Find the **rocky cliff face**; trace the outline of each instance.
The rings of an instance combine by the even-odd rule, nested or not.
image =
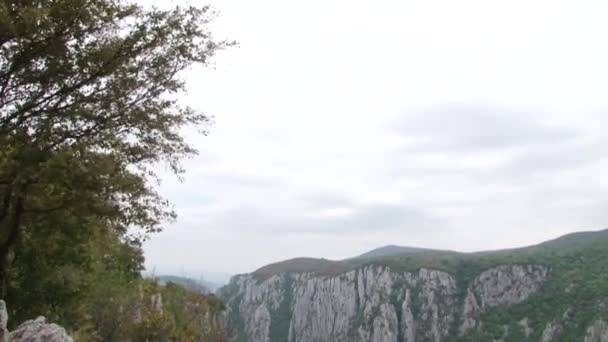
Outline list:
[[[423,268],[415,272],[396,272],[385,266],[367,266],[338,275],[322,276],[309,273],[281,273],[265,279],[259,279],[252,275],[236,276],[222,293],[227,305],[227,322],[232,331],[232,341],[263,342],[287,341],[292,342],[382,342],[449,341],[481,328],[484,323],[480,318],[485,312],[494,308],[507,307],[526,301],[540,290],[549,276],[550,270],[543,265],[505,265],[486,270],[467,283],[461,283],[452,275],[446,272]],[[587,341],[605,341],[606,323],[600,321],[589,328]],[[526,317],[521,317],[516,324],[528,337],[534,334]],[[502,333],[506,338],[510,333],[507,325]]]
[[[523,302],[541,288],[548,274],[548,269],[542,266],[528,265],[515,265],[513,266],[501,266],[482,272],[479,276],[475,278],[472,284],[467,290],[467,295],[464,302],[463,313],[462,312],[463,322],[459,332],[461,336],[478,325],[478,316],[486,310],[490,308],[510,305]]]

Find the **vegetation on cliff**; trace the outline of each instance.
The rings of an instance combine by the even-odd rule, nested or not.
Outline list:
[[[227,306],[229,330],[237,339],[245,335],[253,341],[264,340],[257,337],[269,336],[271,341],[296,341],[303,336],[313,336],[320,341],[370,341],[384,341],[381,336],[398,341],[424,341],[516,341],[583,341],[596,326],[596,336],[608,336],[601,328],[608,316],[608,230],[572,234],[537,245],[523,248],[475,253],[463,253],[396,248],[381,249],[382,253],[375,253],[341,261],[306,259],[294,259],[266,266],[250,275],[237,276],[221,292]]]

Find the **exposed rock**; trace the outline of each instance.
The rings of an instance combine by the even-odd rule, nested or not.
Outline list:
[[[18,326],[17,329],[9,333],[7,328],[8,314],[6,303],[2,300],[0,300],[0,342],[73,342],[72,338],[67,333],[65,329],[58,325],[47,323],[45,318],[41,316],[34,320],[27,321]]]
[[[404,342],[415,342],[416,336],[416,325],[413,314],[412,310],[411,295],[411,289],[406,290],[405,300],[403,301],[401,314],[402,318],[401,325]]]
[[[592,326],[588,328],[586,336],[584,342],[608,342],[608,323],[602,320],[599,320],[594,322]]]
[[[382,304],[380,307],[380,312],[378,316],[374,319],[373,328],[372,342],[397,342],[398,334],[398,321],[396,312],[394,306],[387,304]]]
[[[542,335],[541,342],[552,342],[557,341],[560,336],[562,332],[562,327],[559,323],[553,322],[549,323],[548,323],[543,331]]]
[[[459,297],[464,291],[459,290],[455,278],[446,272],[422,268],[416,272],[396,272],[385,266],[374,266],[370,265],[338,275],[325,276],[309,273],[284,273],[265,279],[258,279],[251,275],[236,276],[231,282],[226,300],[228,326],[239,326],[241,336],[252,342],[286,341],[291,342],[439,342],[447,340],[451,334],[460,332],[462,336],[474,328],[481,329],[480,315],[491,308],[516,304],[524,301],[541,288],[548,274],[547,267],[535,265],[509,265],[486,270],[474,279],[465,291],[465,298]],[[531,336],[532,332],[526,319],[524,328],[527,336]],[[505,325],[503,340],[509,335],[509,328]],[[238,336],[232,336],[232,340],[238,340]],[[273,322],[279,317],[282,322]]]
[[[255,311],[251,320],[245,325],[248,327],[247,332],[248,336],[254,341],[269,341],[269,335],[271,319],[270,313],[266,305],[262,304]]]
[[[161,293],[157,293],[150,296],[150,300],[152,308],[156,311],[162,313],[163,311],[163,306],[162,297]]]
[[[518,322],[518,323],[522,328],[526,337],[530,337],[534,331],[530,326],[530,323],[528,318],[526,317]]]
[[[480,313],[481,313],[481,309],[473,292],[469,287],[467,294],[465,298],[463,312],[462,316],[463,318],[463,322],[460,328],[460,336],[464,335],[467,331],[471,330],[477,326],[477,319]]]
[[[489,308],[500,306],[507,306],[517,304],[526,300],[541,288],[548,274],[548,268],[538,265],[503,265],[483,272],[475,279],[467,291],[467,296],[465,297],[462,315],[462,323],[460,329],[460,335],[463,335],[477,326],[479,315]]]
[[[388,342],[441,341],[448,336],[450,328],[456,317],[456,281],[447,273],[423,268],[417,272],[393,272],[387,267],[368,266],[336,276],[322,277],[311,274],[286,274],[259,281],[250,276],[241,276],[234,279],[233,284],[239,290],[227,302],[227,316],[237,314],[249,341],[264,342],[269,340],[272,313],[282,308],[290,312],[281,314],[291,315],[289,324],[288,341],[351,342],[357,341]],[[414,317],[414,311],[419,315]]]
[[[293,304],[293,316],[290,327],[290,341],[309,340],[317,341],[324,336],[338,340],[343,339],[349,334],[350,324],[358,313],[357,303],[359,302],[361,293],[357,291],[365,287],[363,279],[357,279],[357,272],[351,271],[341,276],[332,278],[317,278],[307,274],[296,277],[294,281]],[[377,286],[387,286],[387,283],[381,281]]]
[[[500,266],[486,271],[480,274],[475,280],[473,284],[473,292],[480,297],[480,307],[485,308],[506,305],[511,305],[523,302],[540,289],[548,274],[548,270],[546,267],[537,265],[513,265],[509,266]]]
[[[8,315],[7,311],[6,304],[4,300],[0,300],[0,342],[8,342],[9,333],[7,327],[8,319]]]
[[[9,340],[12,342],[73,342],[72,338],[68,336],[68,335],[64,328],[60,327],[59,325],[46,323],[46,319],[44,317],[40,317],[35,320],[26,321],[20,325],[15,331],[11,332]]]

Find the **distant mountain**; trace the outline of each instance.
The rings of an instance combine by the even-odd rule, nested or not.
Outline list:
[[[253,274],[260,277],[271,276],[275,274],[290,272],[302,273],[313,272],[319,274],[333,274],[345,271],[352,268],[353,266],[379,259],[394,258],[400,258],[413,255],[420,256],[424,255],[428,256],[432,255],[434,256],[450,254],[454,254],[456,252],[410,247],[406,247],[389,245],[384,247],[378,248],[353,258],[337,261],[318,258],[306,258],[304,257],[291,259],[267,265],[253,272]]]
[[[207,294],[213,292],[219,288],[217,284],[203,280],[196,280],[191,278],[178,276],[168,275],[162,275],[153,277],[156,279],[162,284],[164,285],[170,282],[192,290],[198,292]]]
[[[339,261],[333,261],[325,259],[305,258],[296,258],[268,265],[253,272],[253,274],[262,277],[270,276],[281,273],[289,272],[306,273],[310,272],[323,273],[332,273],[344,271],[348,266]]]
[[[408,247],[392,245],[382,247],[378,248],[365,253],[352,259],[371,259],[389,257],[396,257],[417,254],[435,254],[456,253],[450,251],[429,249],[423,248],[412,247]]]
[[[556,342],[608,342],[608,230],[570,234],[533,246],[513,249],[468,253],[395,246],[385,246],[353,258],[340,261],[309,258],[292,259],[262,267],[251,274],[235,276],[218,294],[226,303],[226,323],[231,335],[229,341],[248,342],[465,342],[479,341]]]
[[[608,229],[604,230],[596,231],[579,232],[568,234],[560,237],[556,239],[547,241],[536,246],[538,248],[554,250],[572,249],[585,247],[592,243],[601,243],[605,242],[608,238]]]
[[[150,278],[156,278],[166,276],[189,279],[202,284],[203,286],[207,288],[212,292],[225,285],[228,283],[232,275],[226,273],[207,271],[207,270],[194,267],[168,266],[149,265],[146,271],[143,272],[144,276]]]

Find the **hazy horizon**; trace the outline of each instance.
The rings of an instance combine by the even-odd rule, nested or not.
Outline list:
[[[235,274],[248,272],[269,263],[300,256],[344,259],[387,244],[464,251],[490,250],[531,245],[572,232],[602,229],[608,221],[608,160],[603,158],[608,142],[608,63],[608,44],[603,43],[608,24],[601,15],[608,10],[608,4],[591,1],[513,1],[506,3],[482,1],[324,1],[294,2],[274,0],[219,0],[211,2],[219,12],[214,35],[239,41],[240,45],[217,54],[213,69],[196,68],[187,73],[188,93],[181,101],[215,117],[208,138],[187,132],[186,137],[201,153],[184,164],[187,171],[183,184],[167,173],[160,192],[174,203],[180,218],[144,245],[148,269],[186,268]],[[170,1],[141,0],[146,4],[166,4]]]

